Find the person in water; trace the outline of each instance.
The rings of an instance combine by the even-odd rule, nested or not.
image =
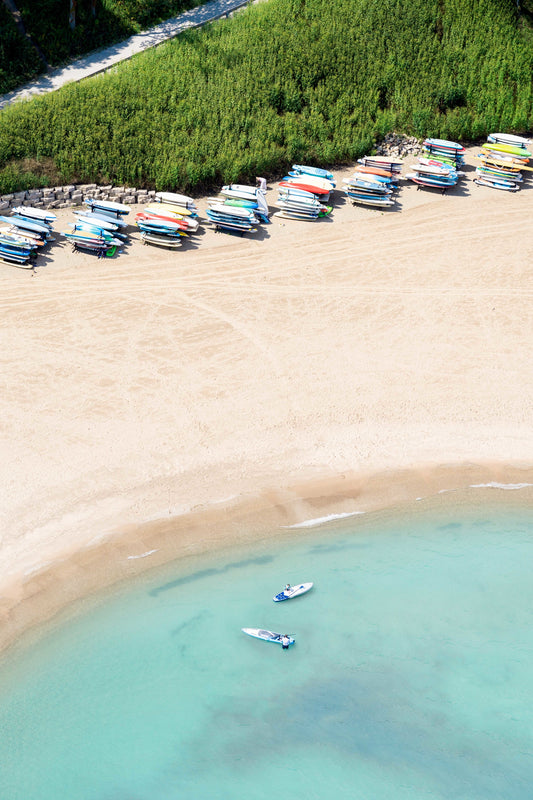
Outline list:
[[[289,635],[285,634],[283,634],[281,638],[282,649],[287,650],[289,647],[290,643],[290,639]]]

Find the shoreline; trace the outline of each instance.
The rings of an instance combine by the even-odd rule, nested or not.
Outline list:
[[[312,223],[276,219],[249,239],[206,230],[176,253],[143,246],[136,231],[120,257],[99,260],[89,254],[73,253],[61,237],[40,257],[34,273],[2,265],[0,364],[2,439],[0,531],[0,647],[68,604],[159,563],[260,536],[269,529],[286,536],[302,530],[284,527],[335,514],[367,512],[478,484],[532,484],[533,422],[533,378],[525,335],[531,326],[531,178],[514,195],[473,185],[476,148],[467,150],[467,176],[454,192],[443,195],[402,182],[398,210],[384,212],[336,200],[332,217]],[[529,504],[530,489],[497,493]],[[64,209],[54,227],[59,232],[74,215]],[[338,186],[354,167],[335,171]],[[277,189],[271,185],[266,197],[272,209]],[[181,533],[177,539],[165,527],[175,525]],[[208,200],[198,201],[201,216]]]
[[[479,506],[533,509],[533,465],[479,464],[422,465],[418,468],[391,470],[376,474],[346,474],[261,491],[254,495],[200,509],[180,516],[153,520],[115,532],[102,542],[65,553],[52,563],[3,587],[0,603],[0,657],[23,643],[27,635],[37,638],[57,619],[74,614],[88,602],[105,602],[106,595],[139,576],[180,561],[182,566],[237,548],[262,547],[273,540],[287,542],[321,526],[327,537],[328,523],[356,526],[366,524],[378,514],[396,518],[436,510],[451,513],[459,506],[475,510]]]

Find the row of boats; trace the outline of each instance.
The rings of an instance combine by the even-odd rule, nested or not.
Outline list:
[[[127,217],[131,210],[129,205],[86,197],[83,209],[74,211],[76,219],[63,234],[76,250],[94,251],[99,257],[112,257],[128,242]],[[144,243],[169,248],[179,248],[187,238],[199,234],[201,222],[194,198],[179,194],[159,191],[151,203],[134,216]],[[279,182],[275,217],[297,220],[317,220],[332,213],[331,197],[336,188],[334,176],[329,170],[311,166],[294,164],[290,172]],[[260,225],[270,223],[270,212],[266,199],[266,181],[260,177],[256,186],[233,184],[223,186],[218,196],[209,198],[205,222],[219,230],[241,234],[256,232]],[[18,266],[33,267],[39,249],[54,241],[52,227],[56,217],[52,211],[20,205],[12,210],[11,216],[0,216],[0,259]],[[528,149],[530,139],[506,133],[491,133],[482,146],[474,181],[478,185],[513,192],[521,187],[524,170],[533,171],[529,163],[532,154]],[[356,169],[350,177],[343,179],[343,191],[351,203],[393,209],[403,164],[398,158],[369,154],[358,160]],[[436,188],[445,191],[456,184],[463,175],[465,149],[460,143],[427,137],[423,142],[422,151],[406,178],[421,187]]]
[[[402,173],[403,163],[400,159],[383,155],[368,155],[358,160],[358,165],[353,175],[343,180],[345,194],[353,204],[367,205],[383,208],[393,208],[395,204],[395,196]],[[463,162],[465,149],[459,144],[438,139],[425,139],[422,151],[412,169],[405,177],[420,187],[437,188],[443,190],[455,185],[462,173],[458,168]]]
[[[156,194],[155,201],[136,214],[135,221],[141,232],[143,243],[165,247],[176,248],[181,246],[186,238],[199,233],[200,219],[194,199],[180,194],[162,192]],[[256,231],[260,223],[269,223],[269,211],[266,199],[266,181],[264,186],[230,185],[223,186],[218,197],[209,198],[205,221],[217,230],[223,230],[241,235]]]
[[[526,165],[533,154],[528,150],[529,140],[523,137],[502,133],[491,133],[482,148],[482,153],[477,157],[481,163],[476,169],[475,183],[493,188],[517,192],[523,179],[522,170],[533,170]],[[353,203],[386,208],[395,207],[394,196],[402,170],[402,162],[392,157],[384,156],[366,156],[358,160],[358,167],[352,176],[343,180],[345,194]],[[465,149],[461,144],[446,140],[428,138],[423,141],[421,153],[405,178],[418,186],[445,191],[456,184],[465,173],[461,168],[465,161]]]

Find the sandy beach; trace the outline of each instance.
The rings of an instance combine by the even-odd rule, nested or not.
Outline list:
[[[75,252],[61,236],[40,256],[34,272],[1,264],[1,398],[0,647],[76,598],[166,560],[261,535],[333,514],[356,514],[478,484],[533,484],[533,381],[529,345],[532,332],[533,178],[517,193],[499,192],[473,184],[475,147],[467,153],[467,177],[445,196],[402,181],[397,210],[384,212],[348,204],[339,190],[330,219],[310,223],[276,219],[247,239],[205,229],[178,252],[143,246],[135,228],[124,252],[109,260]],[[75,219],[71,210],[60,211],[54,228],[59,232]],[[267,198],[272,209],[278,193],[271,182]],[[354,169],[336,170],[337,185]],[[532,503],[533,491],[526,486],[520,496]]]

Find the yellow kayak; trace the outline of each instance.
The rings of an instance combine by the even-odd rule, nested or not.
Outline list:
[[[192,215],[193,211],[184,207],[178,206],[174,204],[155,202],[156,203],[151,203],[145,207],[145,210],[154,213],[164,214],[166,216],[176,216],[183,217]]]

